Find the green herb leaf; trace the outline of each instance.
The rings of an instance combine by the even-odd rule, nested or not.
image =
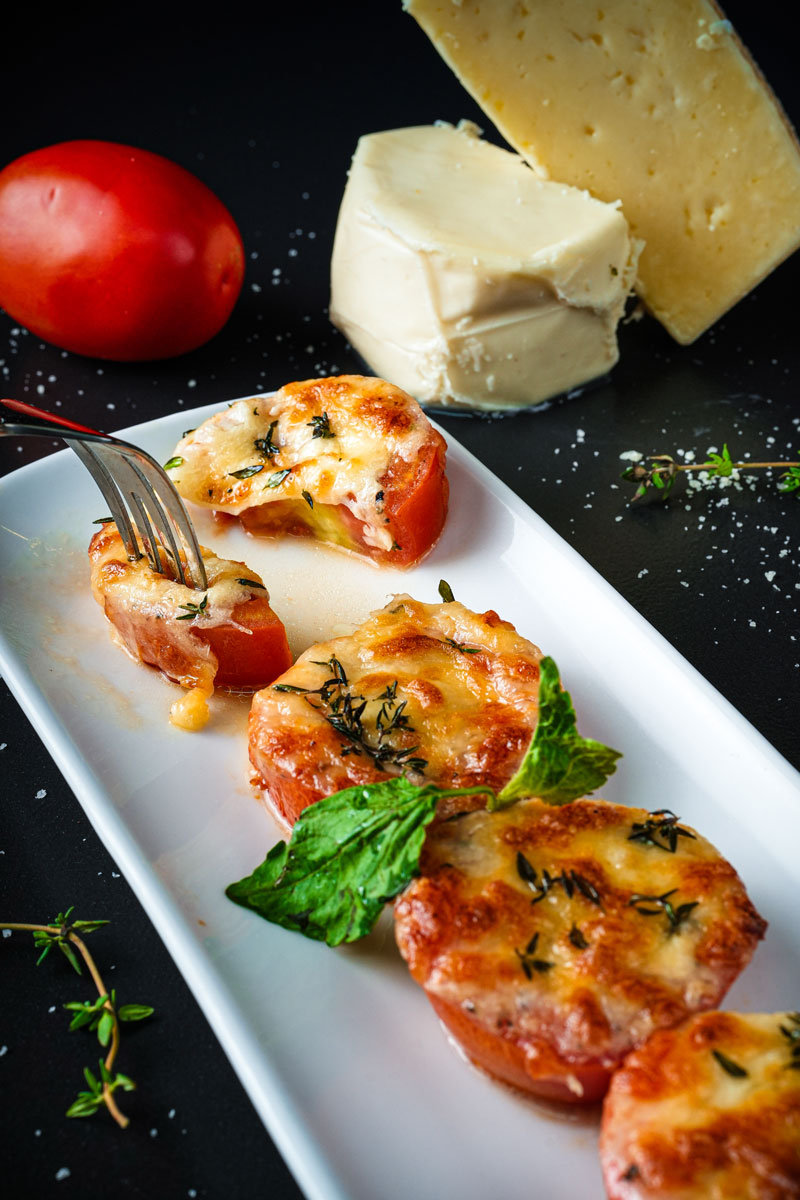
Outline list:
[[[748,1077],[748,1071],[739,1064],[729,1058],[717,1049],[712,1049],[712,1054],[724,1071],[731,1076],[737,1078]]]
[[[303,490],[301,493],[302,497],[306,502],[312,510],[314,507],[314,502],[313,498],[307,490]]]
[[[114,518],[110,516],[106,516],[101,518],[93,520],[92,524],[97,525],[102,525],[114,522]]]
[[[439,581],[438,592],[441,598],[444,603],[450,603],[454,602],[455,598],[451,588],[448,582],[443,579]]]
[[[143,1020],[149,1017],[154,1013],[154,1009],[150,1006],[138,1004],[128,1004],[120,1007],[117,1013],[119,1020],[127,1022]]]
[[[330,425],[330,420],[326,411],[320,415],[313,416],[308,424],[313,430],[312,440],[318,438],[331,439],[336,436]]]
[[[164,465],[164,470],[170,470],[183,465],[184,461],[183,457],[179,456],[174,456],[167,461]]]
[[[733,468],[733,463],[728,448],[727,444],[724,444],[722,455],[710,451],[708,455],[709,463],[714,464],[708,468],[710,475],[714,476],[727,477],[731,475]]]
[[[291,473],[291,468],[286,468],[286,469],[273,473],[266,482],[265,486],[271,488],[277,488]]]
[[[237,578],[236,582],[243,586],[247,586],[252,588],[266,590],[264,584],[252,579],[246,578]]]
[[[250,876],[228,886],[226,893],[231,900],[258,913],[269,921],[333,946],[359,939],[372,929],[386,902],[401,892],[416,872],[427,826],[433,819],[438,801],[443,797],[487,792],[485,788],[439,789],[432,785],[416,786],[400,777],[366,786],[346,789],[306,807],[293,828],[290,843],[279,842]]]
[[[208,593],[206,593],[198,605],[190,602],[178,606],[187,611],[183,614],[178,616],[174,619],[181,621],[188,620],[192,620],[197,617],[207,616],[207,611]]]
[[[781,474],[780,479],[783,482],[778,482],[778,490],[785,492],[792,492],[800,490],[800,467],[792,467]]]
[[[561,689],[558,669],[552,657],[545,657],[540,661],[539,715],[531,743],[516,774],[488,806],[490,811],[506,807],[521,797],[537,797],[552,805],[565,804],[600,787],[615,770],[615,763],[621,753],[596,741],[582,737],[577,730],[575,714],[569,693]]]
[[[228,473],[228,475],[240,480],[245,480],[262,471],[265,464],[261,463],[262,464],[256,464]]]

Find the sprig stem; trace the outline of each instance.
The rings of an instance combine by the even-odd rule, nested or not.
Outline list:
[[[709,461],[677,463],[671,455],[661,454],[642,456],[622,473],[622,478],[637,483],[634,500],[644,495],[651,487],[661,493],[661,498],[665,500],[671,491],[678,474],[686,472],[706,472],[713,477],[728,477],[735,471],[749,472],[760,469],[774,469],[782,472],[779,490],[788,492],[800,490],[800,461],[733,461],[726,443],[721,454],[709,451]]]
[[[127,1076],[112,1074],[120,1043],[120,1020],[140,1020],[153,1012],[149,1006],[127,1005],[117,1011],[115,993],[108,992],[96,963],[83,938],[76,931],[76,927],[88,933],[107,923],[103,921],[69,921],[72,908],[63,914],[59,913],[54,924],[41,924],[0,921],[0,929],[33,933],[37,947],[44,947],[39,962],[57,945],[77,972],[81,973],[75,950],[81,957],[97,990],[98,998],[94,1005],[71,1003],[64,1007],[79,1011],[69,1028],[76,1028],[88,1024],[93,1030],[99,1026],[98,1036],[102,1045],[108,1047],[105,1057],[100,1063],[100,1079],[96,1080],[89,1071],[83,1072],[92,1091],[80,1095],[68,1112],[67,1116],[86,1116],[104,1104],[119,1127],[125,1129],[130,1121],[120,1110],[112,1093],[118,1085],[129,1091],[135,1086]]]

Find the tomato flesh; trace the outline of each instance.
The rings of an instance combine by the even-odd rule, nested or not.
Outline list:
[[[118,361],[159,359],[187,352],[209,340],[226,323],[242,287],[245,250],[232,216],[217,197],[194,175],[160,155],[114,143],[87,140],[62,143],[26,154],[0,171],[0,304],[16,320],[42,338],[74,353]]]
[[[265,686],[287,670],[293,661],[283,624],[263,598],[254,597],[233,609],[231,622],[204,630],[193,628],[192,632],[209,645],[219,663],[214,682],[216,687],[232,690],[253,691]]]

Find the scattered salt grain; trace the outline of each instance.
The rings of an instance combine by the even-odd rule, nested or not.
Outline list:
[[[35,797],[37,799],[42,799],[47,796],[47,792],[44,788],[37,790]]]
[[[69,1169],[65,1167],[61,1167],[56,1173],[54,1178],[58,1181],[62,1181],[70,1177],[71,1173]]]

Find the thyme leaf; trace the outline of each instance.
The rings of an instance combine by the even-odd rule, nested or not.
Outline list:
[[[725,1072],[732,1077],[739,1078],[747,1077],[749,1073],[746,1069],[725,1055],[719,1050],[715,1048],[711,1051],[713,1056]]]
[[[241,585],[257,589],[266,590],[265,585],[262,583],[252,579],[246,578],[237,578],[236,582]]]
[[[254,464],[232,472],[229,472],[228,475],[239,480],[245,480],[261,472],[264,468],[264,463]]]
[[[787,1028],[784,1024],[779,1025],[780,1032],[787,1040],[789,1047],[790,1059],[785,1065],[786,1069],[800,1070],[800,1012],[794,1012],[786,1014],[790,1024]]]
[[[183,457],[179,456],[172,456],[164,465],[164,470],[170,470],[183,465],[184,461]]]
[[[148,1005],[132,1004],[117,1007],[115,990],[107,991],[95,961],[84,940],[87,935],[108,924],[105,920],[72,920],[74,908],[70,907],[47,925],[23,923],[0,922],[0,929],[32,932],[35,949],[42,951],[37,960],[37,967],[55,947],[60,949],[78,974],[82,974],[81,960],[88,970],[99,995],[95,1000],[66,1002],[63,1007],[72,1014],[69,1031],[86,1028],[95,1033],[101,1046],[108,1048],[104,1059],[99,1060],[99,1079],[86,1067],[83,1073],[89,1090],[79,1092],[77,1098],[66,1111],[67,1117],[87,1117],[105,1106],[120,1127],[125,1128],[130,1121],[119,1109],[112,1095],[117,1089],[132,1090],[136,1086],[128,1076],[112,1072],[120,1044],[120,1022],[146,1019],[155,1011]]]
[[[631,826],[632,831],[627,840],[638,842],[650,846],[656,847],[674,854],[680,837],[696,839],[696,835],[690,831],[678,825],[679,818],[669,809],[659,809],[651,812],[647,819],[643,822],[633,822]]]
[[[559,875],[551,875],[549,870],[543,868],[540,879],[537,870],[522,852],[518,850],[516,860],[517,873],[535,894],[531,904],[536,904],[545,898],[554,887],[558,886],[562,887],[568,899],[572,899],[576,891],[592,904],[602,909],[603,903],[599,892],[587,878],[573,869],[563,869]]]
[[[175,619],[181,621],[190,620],[207,615],[207,611],[208,593],[206,593],[201,601],[197,604],[190,602],[178,606],[187,611],[183,614],[178,616]]]
[[[673,934],[688,918],[693,910],[698,906],[699,901],[693,901],[681,904],[676,909],[669,898],[679,889],[674,888],[660,895],[648,895],[636,893],[631,896],[628,902],[628,907],[633,907],[643,916],[659,916],[662,912],[667,916],[669,934]],[[657,905],[655,908],[642,907],[647,904]]]
[[[281,485],[286,478],[291,474],[291,468],[287,468],[274,473],[268,478],[264,486],[270,488],[276,488]]]
[[[331,439],[336,436],[330,425],[330,420],[326,411],[319,415],[314,415],[307,424],[313,429],[312,440],[318,438]]]
[[[556,965],[553,961],[545,960],[535,956],[540,933],[536,931],[533,935],[523,951],[515,946],[515,952],[520,962],[522,969],[528,980],[532,980],[534,971],[541,974],[546,973]]]
[[[621,478],[637,484],[632,500],[639,499],[652,489],[659,492],[662,500],[669,496],[679,474],[687,472],[702,472],[705,479],[724,478],[730,477],[734,471],[749,472],[764,469],[785,469],[779,477],[778,490],[788,492],[800,490],[800,462],[762,461],[733,461],[728,446],[724,443],[722,453],[709,452],[706,461],[677,463],[671,455],[665,454],[641,456],[621,473]]]
[[[254,439],[254,446],[257,451],[265,457],[271,457],[278,453],[279,448],[273,440],[273,433],[278,424],[277,418],[270,425],[266,436],[262,438],[258,438]]]
[[[368,755],[381,770],[389,765],[422,774],[428,761],[417,755],[418,745],[407,747],[399,746],[387,740],[390,734],[399,732],[414,733],[413,728],[405,711],[407,700],[397,701],[397,680],[393,681],[378,697],[368,698],[349,690],[350,686],[344,667],[333,655],[327,662],[316,662],[315,665],[327,667],[332,673],[319,687],[313,689],[285,683],[272,685],[274,690],[304,695],[309,703],[322,714],[335,731],[351,743],[341,750],[342,755]],[[368,705],[380,705],[373,718],[375,734],[363,724]],[[312,698],[319,697],[319,704]]]
[[[453,592],[448,582],[443,579],[439,581],[438,592],[441,598],[444,603],[452,603],[455,599]]]

